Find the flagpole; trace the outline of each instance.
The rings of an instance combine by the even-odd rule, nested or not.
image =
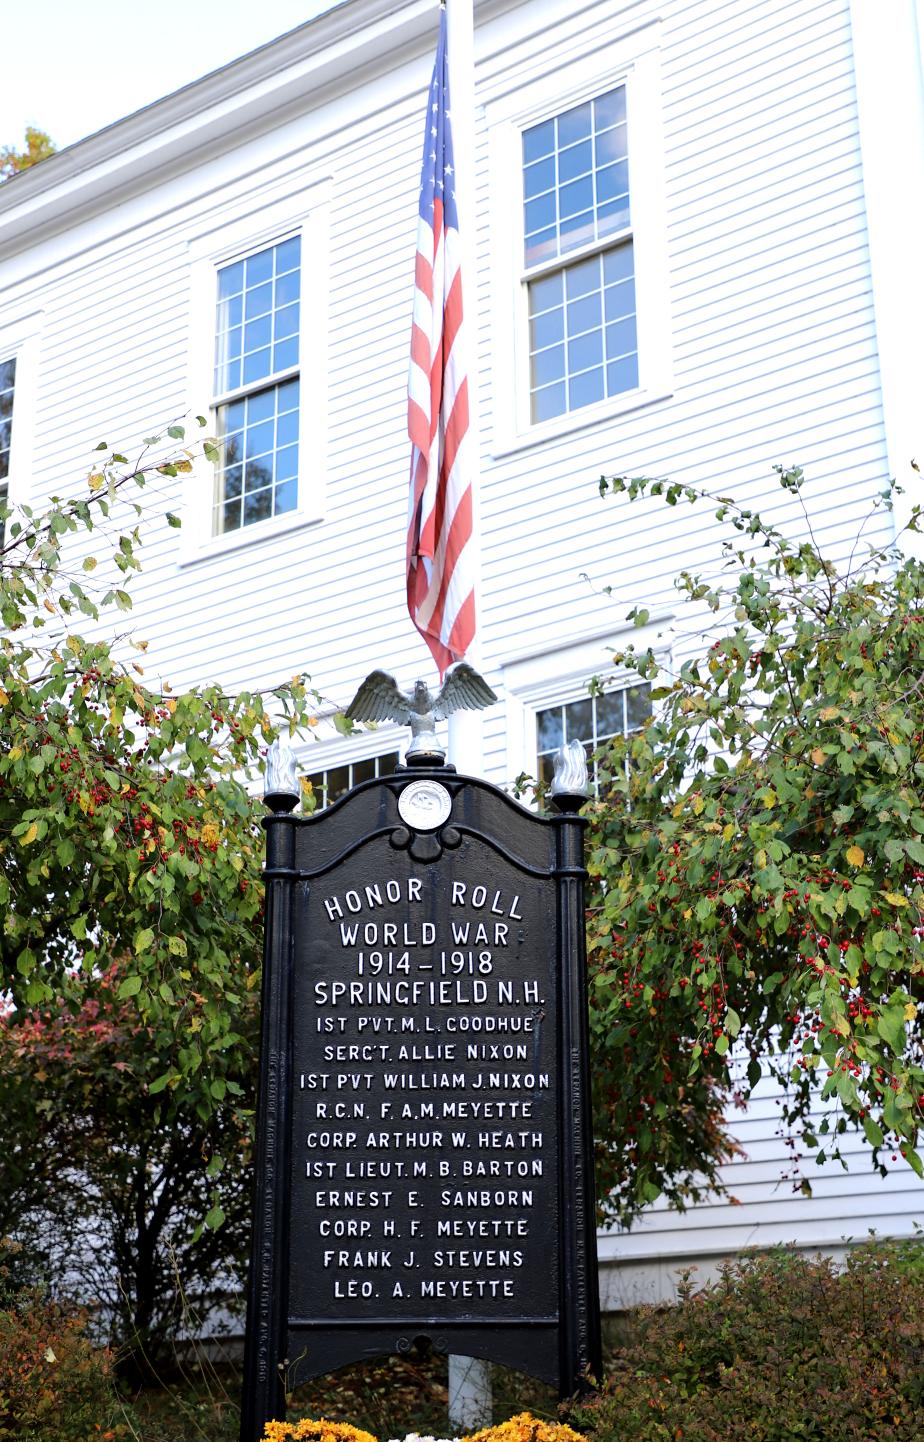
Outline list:
[[[449,78],[460,236],[468,384],[469,436],[468,466],[473,500],[472,571],[475,588],[477,627],[465,660],[481,669],[481,629],[483,624],[480,549],[479,462],[480,458],[478,333],[477,320],[477,269],[475,207],[474,66],[474,0],[441,0],[441,8],[446,10]],[[450,1434],[459,1435],[492,1423],[492,1390],[489,1364],[478,1358],[450,1354],[448,1383]],[[480,777],[484,769],[483,723],[481,711],[457,711],[449,716],[449,760],[460,772]]]
[[[472,572],[475,585],[477,628],[465,659],[481,671],[482,665],[483,590],[481,585],[479,472],[480,450],[479,411],[479,369],[477,315],[477,270],[475,208],[474,44],[474,0],[441,0],[440,8],[446,9],[450,94],[457,183],[468,386],[468,463],[473,501]],[[457,711],[449,717],[449,759],[461,772],[481,777],[484,769],[483,718],[479,711]]]

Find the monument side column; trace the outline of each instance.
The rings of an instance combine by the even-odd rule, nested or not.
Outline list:
[[[290,1020],[292,959],[294,950],[293,903],[296,875],[294,867],[296,819],[285,812],[295,807],[297,796],[276,791],[265,798],[274,813],[263,820],[267,835],[265,878],[265,939],[261,997],[261,1036],[254,1166],[254,1219],[247,1301],[247,1321],[240,1442],[260,1442],[266,1421],[285,1417],[285,1382],[280,1361],[285,1356],[289,1257],[288,1192],[289,1177],[291,1069]]]
[[[562,1092],[560,1101],[562,1244],[560,1315],[561,1396],[588,1389],[588,1376],[599,1377],[601,1368],[601,1342],[596,1240],[596,1216],[590,1074],[587,974],[586,970],[584,833],[588,822],[577,814],[587,796],[553,790],[552,799],[561,813],[557,818],[557,866],[560,915]]]

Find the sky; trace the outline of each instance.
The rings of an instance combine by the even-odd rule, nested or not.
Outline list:
[[[3,47],[8,58],[0,91],[0,145],[21,148],[27,124],[47,132],[59,149],[74,143],[332,8],[335,0],[171,0],[41,0],[34,6],[3,4]]]

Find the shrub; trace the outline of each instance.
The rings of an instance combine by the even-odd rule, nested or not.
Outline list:
[[[0,1313],[0,1439],[14,1439],[18,1442],[88,1442],[121,1436],[123,1431],[112,1424],[119,1409],[111,1383],[111,1353],[93,1346],[86,1334],[86,1313],[45,1299],[37,1290],[23,1292]]]
[[[695,1293],[687,1277],[678,1307],[642,1309],[632,1317],[629,1341],[617,1350],[600,1396],[574,1410],[572,1420],[596,1442],[802,1442],[870,1442],[914,1442],[924,1436],[924,1270],[909,1244],[872,1243],[853,1249],[841,1271],[832,1261],[780,1251],[725,1266],[718,1282]]]

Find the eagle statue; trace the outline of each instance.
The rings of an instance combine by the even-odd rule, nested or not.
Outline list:
[[[425,682],[418,680],[411,695],[403,693],[392,676],[381,670],[374,670],[361,684],[345,713],[348,719],[355,721],[394,721],[411,727],[412,738],[406,757],[442,757],[444,753],[435,734],[435,723],[459,710],[484,708],[497,701],[497,696],[475,669],[462,661],[450,671],[440,690],[434,696]]]

